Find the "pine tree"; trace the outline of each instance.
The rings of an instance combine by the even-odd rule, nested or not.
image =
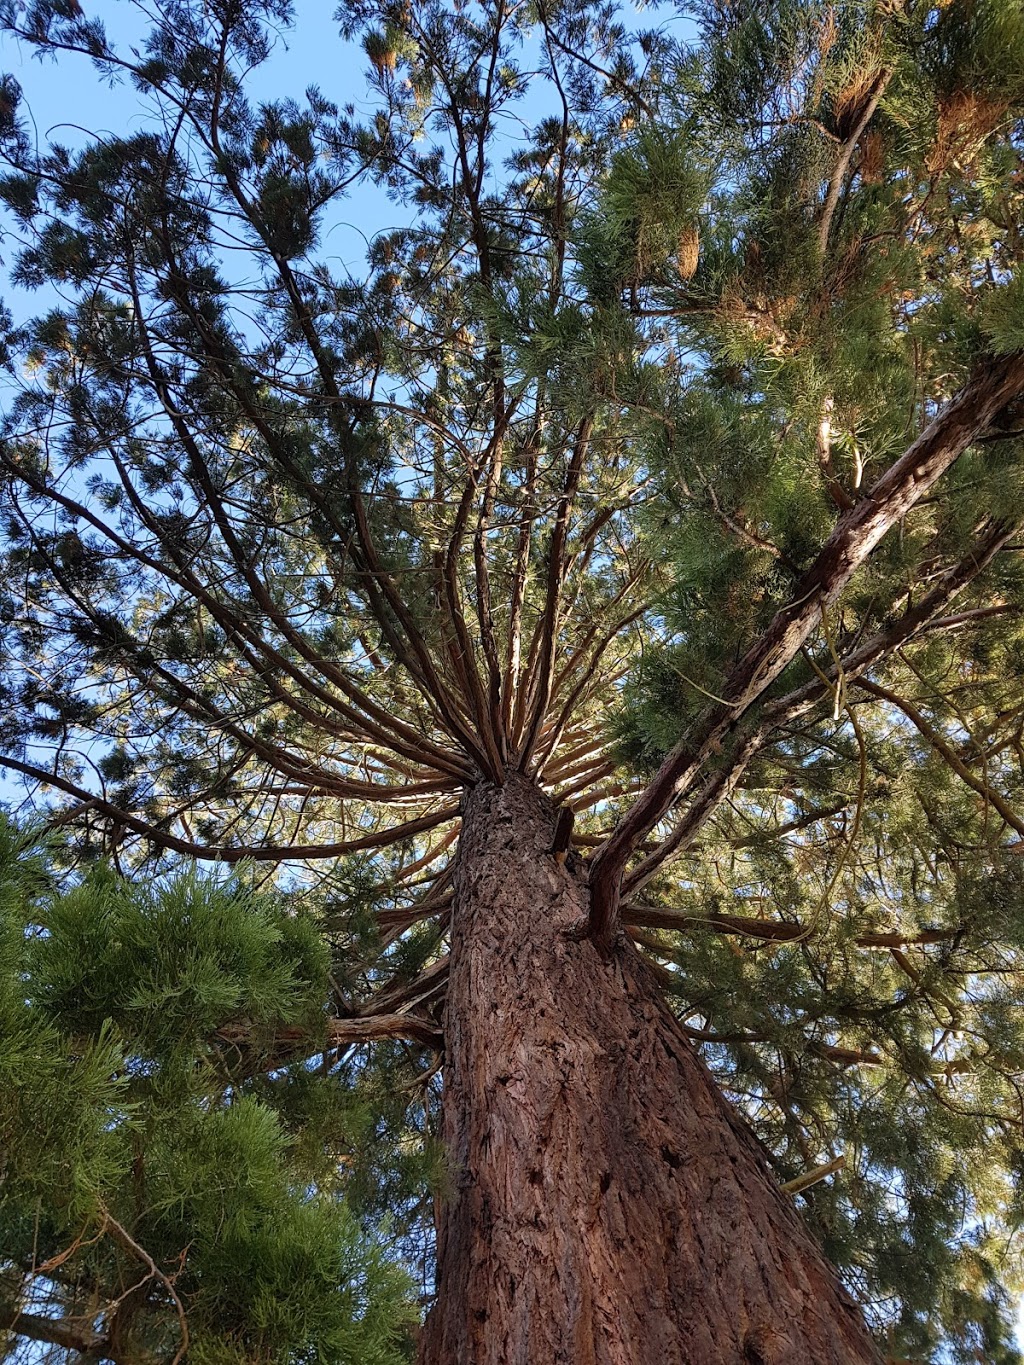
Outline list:
[[[78,884],[62,890],[46,846],[0,823],[1,969],[0,984],[0,1146],[4,1164],[0,1211],[0,1325],[11,1336],[114,1362],[298,1360],[320,1357],[358,1365],[395,1365],[407,1356],[410,1285],[396,1258],[397,1236],[367,1238],[357,1218],[359,1183],[348,1181],[345,1199],[337,1154],[367,1147],[360,1134],[377,1115],[369,1073],[346,1085],[346,1062],[338,1058],[332,1083],[316,1085],[304,1066],[288,1066],[288,1048],[324,1046],[329,955],[314,922],[280,898],[195,872],[139,887],[98,864]],[[233,1040],[242,1019],[246,1025],[244,1049]],[[391,1178],[414,1178],[394,1161]]]
[[[701,0],[685,23],[634,31],[609,4],[406,1],[345,4],[337,19],[368,62],[361,112],[318,90],[254,105],[245,86],[292,12],[286,0],[166,3],[140,49],[117,50],[77,3],[0,4],[2,30],[62,61],[91,58],[101,78],[131,82],[150,115],[131,135],[35,148],[9,77],[0,104],[15,282],[58,292],[59,305],[6,331],[5,517],[3,764],[43,790],[84,860],[104,854],[129,871],[196,859],[252,866],[315,899],[330,958],[330,1044],[405,1039],[425,1085],[442,1060],[445,1179],[437,1194],[437,1287],[419,1347],[420,1362],[804,1362],[1013,1359],[1010,1294],[1018,1284],[1024,1030],[1016,1004],[1023,846],[1021,543],[1024,315],[1020,269],[1024,23],[1022,0]],[[329,234],[366,184],[386,188],[400,224],[372,238],[365,280],[345,275]],[[241,1009],[192,1033],[193,1046],[302,1047],[286,1017]],[[148,1252],[169,1281],[173,1238]]]

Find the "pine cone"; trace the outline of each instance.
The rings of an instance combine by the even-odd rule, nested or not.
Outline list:
[[[697,229],[693,227],[688,227],[681,232],[677,243],[676,258],[678,272],[684,280],[689,280],[694,275],[698,263],[700,242]]]

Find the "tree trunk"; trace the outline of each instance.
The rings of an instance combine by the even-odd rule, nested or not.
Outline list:
[[[468,796],[458,857],[446,1023],[444,1126],[453,1184],[440,1212],[437,1296],[421,1338],[420,1365],[875,1365],[880,1359],[858,1312],[771,1173],[754,1136],[728,1105],[662,1001],[650,974],[630,944],[619,944],[608,961],[571,931],[587,913],[587,891],[581,878],[550,855],[555,816],[549,799],[517,773],[501,788],[481,783]]]

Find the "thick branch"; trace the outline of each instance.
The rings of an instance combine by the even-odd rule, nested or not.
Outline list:
[[[796,942],[808,938],[807,926],[795,922],[726,914],[706,915],[641,904],[627,904],[622,907],[622,919],[625,924],[669,930],[700,929],[721,934],[744,936],[771,942]],[[959,929],[935,929],[906,933],[900,931],[860,933],[851,940],[858,947],[876,950],[887,950],[949,942],[963,931]]]
[[[749,763],[764,742],[764,732],[758,729],[745,736],[736,747],[729,760],[710,776],[704,787],[668,836],[643,858],[624,881],[624,890],[633,895],[655,876],[663,864],[690,846],[700,831],[724,802],[730,799]]]
[[[400,1039],[438,1047],[441,1042],[441,1031],[427,1019],[409,1014],[387,1013],[355,1018],[331,1018],[325,1021],[326,1029],[322,1036],[298,1027],[276,1029],[267,1055],[271,1059],[268,1065],[279,1066],[300,1056],[316,1055],[324,1050],[385,1039]],[[217,1042],[241,1049],[248,1049],[254,1045],[253,1029],[246,1023],[226,1024],[214,1035]]]
[[[91,1328],[84,1319],[74,1318],[54,1319],[35,1314],[22,1312],[15,1307],[0,1311],[0,1329],[40,1342],[88,1355],[98,1356],[112,1360],[119,1359],[111,1352],[108,1336]]]
[[[858,504],[843,515],[812,566],[797,584],[792,600],[778,612],[762,636],[748,651],[722,687],[723,701],[708,708],[669,756],[592,862],[590,933],[599,944],[610,947],[615,925],[622,874],[630,855],[647,833],[690,788],[707,757],[718,748],[743,715],[792,660],[821,619],[823,611],[835,601],[871,552],[1011,400],[1024,391],[1024,355],[1017,354],[984,364]]]
[[[989,564],[1015,533],[1015,523],[992,520],[980,527],[968,553],[943,573],[930,591],[915,605],[908,607],[902,616],[860,644],[842,660],[842,675],[850,682],[877,661],[922,633],[943,627],[944,619],[937,615],[968,586]],[[765,707],[764,719],[770,723],[792,720],[817,703],[837,677],[837,669],[833,665],[821,668],[826,680],[817,678]],[[944,620],[950,628],[957,628],[968,620],[989,613],[992,609],[983,609],[977,613],[969,612]]]
[[[386,986],[361,1007],[358,1018],[371,1018],[410,1007],[432,996],[446,986],[449,968],[449,959],[446,955],[420,972],[412,981],[393,983]]]

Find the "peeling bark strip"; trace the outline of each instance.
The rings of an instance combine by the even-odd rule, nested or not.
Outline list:
[[[674,749],[594,859],[591,874],[590,932],[595,942],[607,948],[615,929],[622,873],[631,854],[646,835],[690,787],[708,756],[797,654],[827,607],[836,600],[867,556],[1011,401],[1024,392],[1024,355],[1019,353],[986,362],[860,501],[842,515],[814,563],[797,584],[791,601],[783,607],[727,679],[721,694],[725,702],[709,708]]]
[[[569,866],[559,866],[552,854],[555,808],[524,776],[512,772],[503,788],[481,783],[469,796],[458,855],[446,1019],[444,1134],[452,1167],[452,1192],[439,1213],[438,1297],[422,1335],[420,1365],[876,1365],[879,1356],[857,1310],[776,1183],[752,1134],[730,1109],[663,1002],[637,953],[624,943],[605,961],[591,941],[571,934],[587,907],[587,890]]]

